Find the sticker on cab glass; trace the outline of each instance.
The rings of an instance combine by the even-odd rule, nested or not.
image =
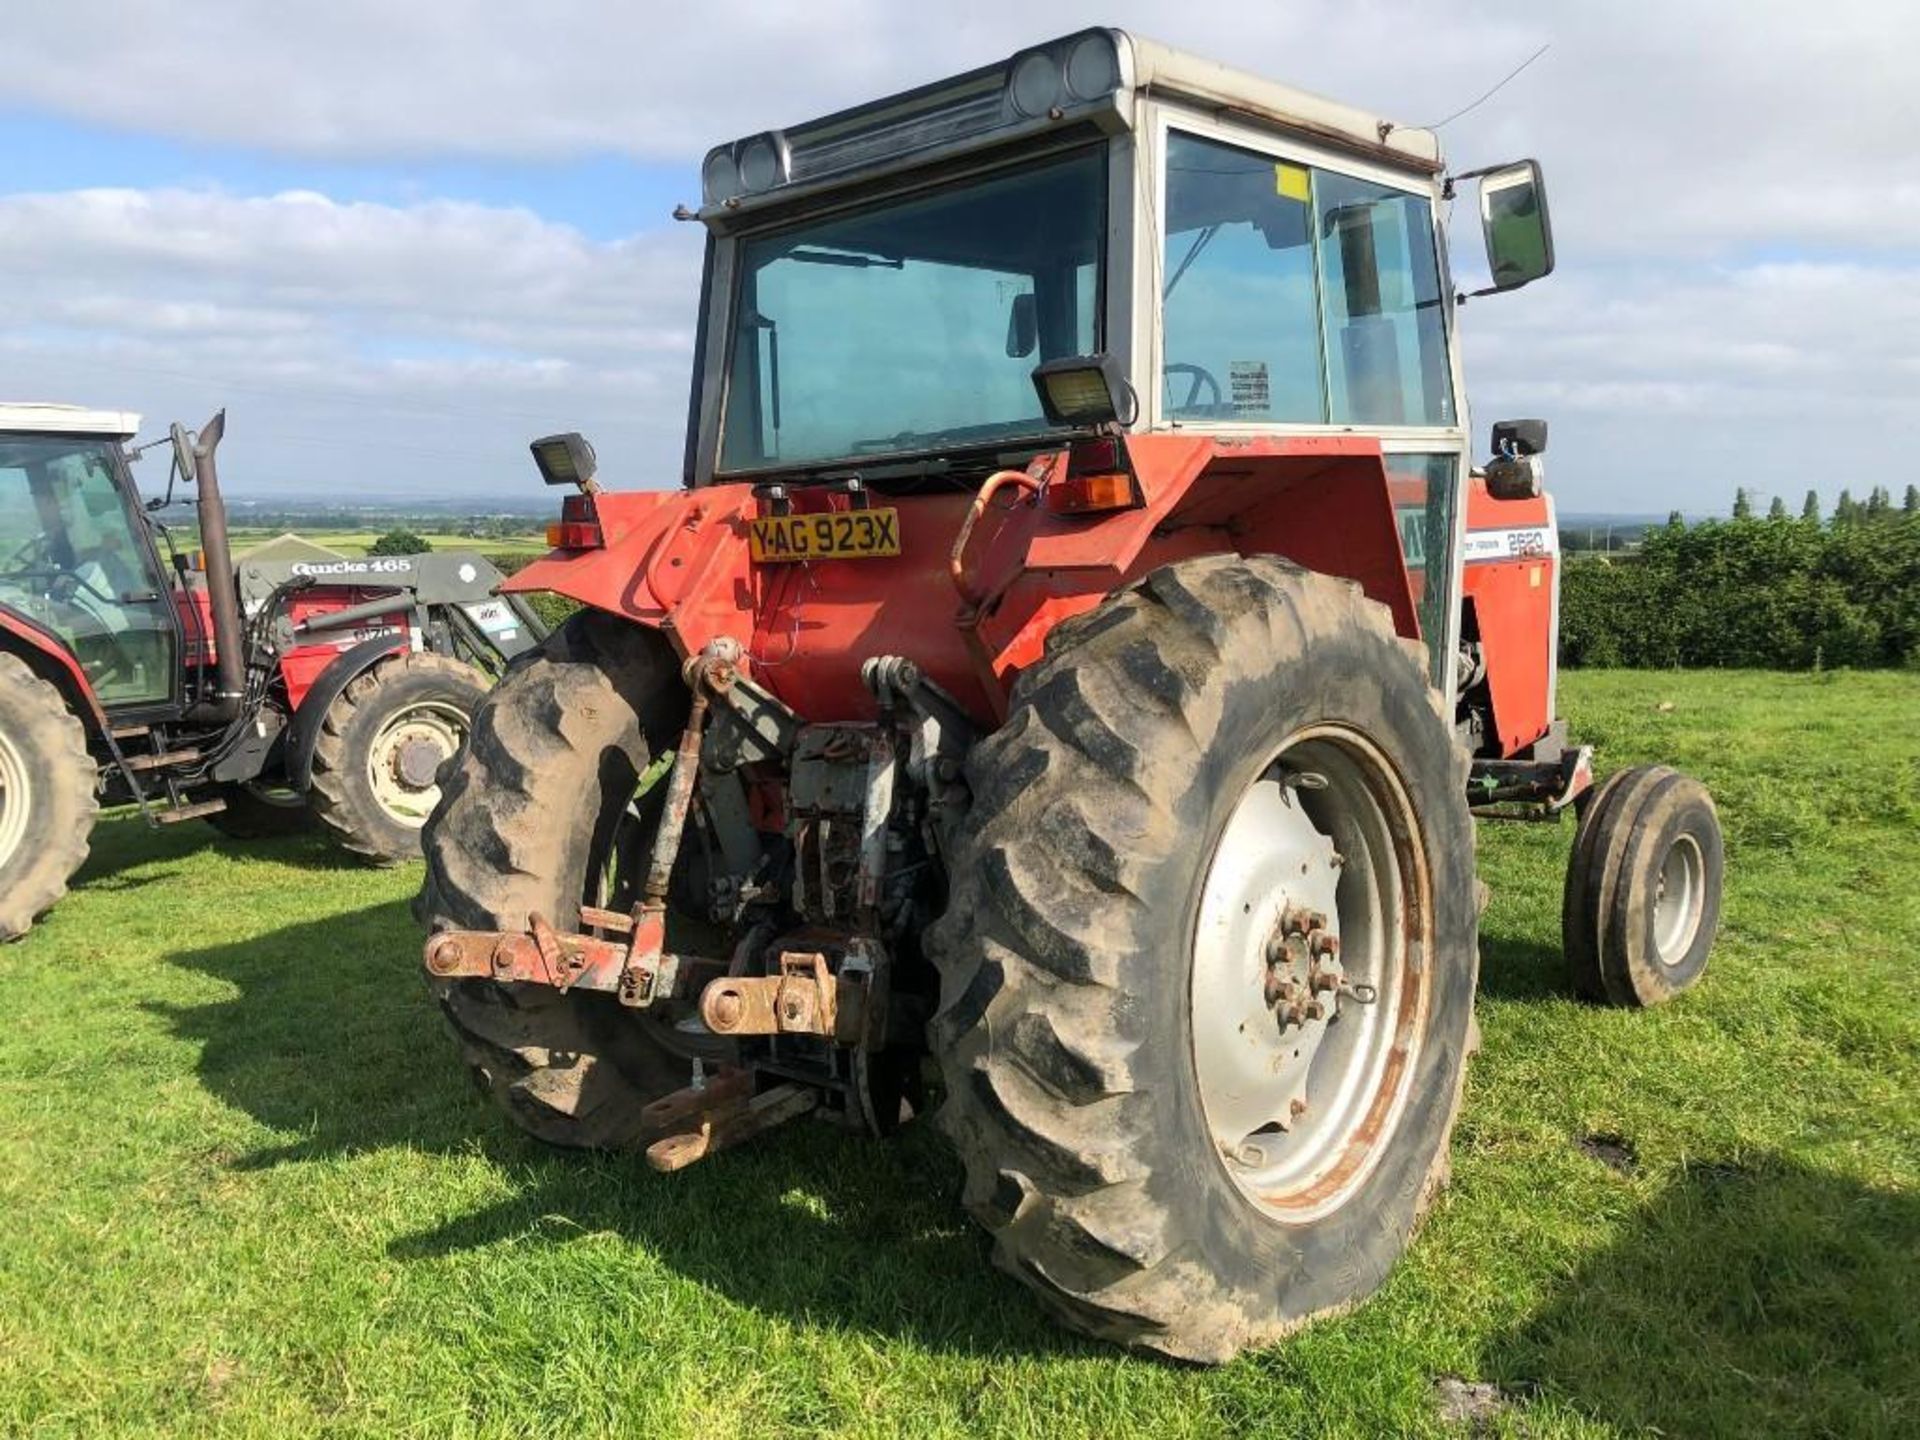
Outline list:
[[[1269,367],[1265,361],[1231,361],[1228,368],[1230,397],[1233,410],[1238,415],[1265,416],[1271,408]]]

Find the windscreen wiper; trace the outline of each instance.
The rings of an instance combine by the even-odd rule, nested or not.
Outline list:
[[[767,336],[769,381],[769,410],[774,437],[774,454],[778,454],[781,423],[778,329],[776,321],[756,311],[749,311],[743,317],[743,322],[754,329],[764,331]]]

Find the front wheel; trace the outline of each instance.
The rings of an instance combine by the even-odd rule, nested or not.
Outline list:
[[[1705,786],[1669,766],[1633,766],[1612,776],[1586,808],[1576,832],[1563,897],[1563,949],[1574,989],[1585,999],[1625,1007],[1647,1007],[1670,1000],[1702,979],[1718,928],[1724,868],[1724,848],[1716,810]]]
[[[995,1235],[995,1258],[1076,1329],[1187,1359],[1216,1361],[1366,1298],[1384,1278],[1441,1181],[1471,1038],[1478,933],[1464,764],[1417,653],[1354,585],[1269,558],[1220,556],[1170,565],[1055,634],[1046,659],[1019,682],[1008,722],[968,760],[975,801],[953,868],[953,899],[934,936],[943,994],[933,1034],[949,1097],[941,1118],[965,1165],[967,1207]]]
[[[488,690],[484,676],[466,664],[433,653],[410,653],[380,661],[354,679],[327,710],[314,748],[310,798],[316,816],[343,847],[379,864],[394,864],[421,854],[421,832],[440,797],[438,771],[465,745],[473,715]]]
[[[58,693],[15,656],[0,653],[0,942],[17,939],[66,892],[67,881],[86,857],[97,809],[95,764],[89,755],[82,723],[67,709]]]

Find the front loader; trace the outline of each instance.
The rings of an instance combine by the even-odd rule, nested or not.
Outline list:
[[[200,818],[234,836],[272,835],[315,823],[347,850],[380,864],[417,855],[421,828],[437,797],[437,769],[464,741],[471,714],[492,676],[546,633],[524,601],[492,594],[502,576],[479,554],[234,562],[215,463],[225,412],[195,434],[173,427],[168,491],[144,504],[129,472],[137,416],[55,405],[0,405],[0,941],[16,939],[60,897],[85,855],[99,804],[134,803],[156,825]],[[199,531],[197,551],[182,554],[153,513],[173,501],[175,479],[192,485]]]
[[[965,1167],[965,1207],[994,1237],[996,1259],[1073,1328],[1178,1357],[1213,1362],[1363,1300],[1384,1278],[1442,1183],[1474,1030],[1478,910],[1473,818],[1581,812],[1563,919],[1574,985],[1619,1004],[1659,1002],[1697,979],[1716,927],[1722,849],[1710,799],[1665,766],[1622,772],[1591,801],[1592,757],[1554,713],[1558,559],[1541,421],[1501,422],[1485,464],[1473,464],[1457,344],[1460,306],[1439,228],[1447,199],[1471,193],[1489,249],[1490,293],[1519,289],[1553,268],[1545,189],[1533,162],[1450,176],[1433,136],[1102,28],[883,101],[715,148],[702,168],[707,253],[684,484],[677,492],[605,490],[580,435],[534,442],[537,468],[567,494],[548,554],[507,587],[559,592],[584,607],[484,701],[427,829],[425,969],[478,1081],[530,1133],[563,1145],[634,1148],[672,1172],[803,1113],[881,1135],[934,1106]]]

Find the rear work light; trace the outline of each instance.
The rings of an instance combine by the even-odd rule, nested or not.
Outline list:
[[[546,535],[548,546],[558,549],[585,549],[604,548],[604,538],[592,495],[577,494],[564,497],[560,521],[547,526]]]
[[[1065,474],[1048,482],[1044,492],[1045,509],[1054,514],[1087,514],[1131,508],[1142,502],[1123,438],[1107,435],[1075,441],[1069,448]]]

